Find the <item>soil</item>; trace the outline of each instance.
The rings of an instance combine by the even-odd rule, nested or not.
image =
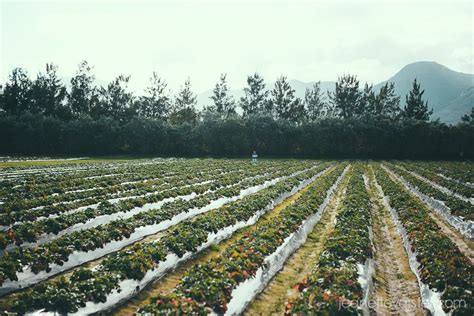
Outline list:
[[[426,313],[421,304],[420,292],[416,276],[411,270],[409,264],[409,260],[403,244],[402,239],[398,232],[395,224],[384,204],[375,185],[375,179],[371,169],[369,175],[369,195],[371,201],[373,240],[375,250],[374,255],[375,262],[374,289],[371,298],[372,304],[370,312],[377,315],[425,315]]]

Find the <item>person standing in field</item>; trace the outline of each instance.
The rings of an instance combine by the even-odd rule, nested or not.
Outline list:
[[[256,163],[257,161],[258,156],[255,150],[254,150],[252,154],[252,163]]]

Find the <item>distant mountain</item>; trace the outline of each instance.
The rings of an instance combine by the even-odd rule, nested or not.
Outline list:
[[[460,121],[461,116],[471,112],[471,108],[474,107],[474,86],[472,86],[461,92],[459,96],[451,101],[443,108],[438,111],[434,117],[439,117],[441,121],[447,123],[454,124]]]
[[[405,102],[405,96],[412,87],[413,81],[416,77],[421,86],[425,91],[423,99],[428,100],[428,106],[434,110],[432,119],[439,118],[442,122],[449,123],[455,123],[459,122],[462,115],[469,113],[474,105],[474,75],[454,71],[446,67],[435,62],[422,61],[409,64],[404,67],[392,77],[374,86],[376,91],[387,81],[395,83],[396,93],[400,95],[401,99],[401,107]],[[314,82],[304,82],[297,80],[291,80],[289,81],[295,92],[296,96],[303,98],[306,89],[312,86]],[[198,108],[202,109],[211,102],[209,98],[212,94],[212,90],[208,90],[198,95]],[[322,92],[333,91],[335,87],[335,82],[325,81],[320,83]],[[237,102],[243,95],[243,89],[237,89],[231,91]],[[270,91],[273,87],[275,82],[267,83],[266,88]]]
[[[405,101],[405,96],[412,87],[413,80],[417,78],[417,82],[421,84],[421,88],[425,90],[424,99],[428,101],[428,106],[433,109],[432,119],[439,118],[442,122],[449,123],[455,123],[459,121],[461,116],[469,112],[474,104],[474,95],[473,91],[474,81],[474,75],[454,71],[446,67],[435,62],[422,61],[406,65],[397,73],[386,81],[395,83],[395,90],[401,97],[401,104],[403,105]],[[377,91],[385,81],[374,86]]]

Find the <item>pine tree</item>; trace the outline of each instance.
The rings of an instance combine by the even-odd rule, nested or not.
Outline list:
[[[86,61],[82,61],[79,65],[79,68],[75,76],[71,80],[71,91],[68,97],[68,102],[72,112],[76,116],[83,114],[90,115],[94,106],[96,106],[98,99],[98,93],[97,89],[94,85],[95,78],[93,74],[91,74],[92,68]]]
[[[404,108],[402,113],[403,117],[407,119],[411,119],[423,121],[428,121],[433,111],[428,109],[428,102],[422,99],[425,90],[420,90],[420,84],[418,84],[416,78],[413,83],[412,89],[406,97],[406,104]]]
[[[395,92],[395,87],[393,82],[391,83],[386,82],[380,89],[376,97],[375,103],[374,114],[380,116],[388,118],[394,119],[398,117],[400,112],[400,98]]]
[[[366,83],[365,84],[364,89],[363,89],[360,101],[360,106],[358,111],[358,115],[362,116],[366,116],[373,115],[377,112],[377,97],[374,91],[373,90],[373,86]]]
[[[389,118],[393,119],[398,118],[398,114],[400,110],[399,103],[400,97],[396,95],[394,88],[394,83],[388,83],[388,82],[382,85],[378,93],[373,90],[373,86],[366,83],[362,92],[360,101],[360,105],[356,113],[360,117],[374,116],[377,117]]]
[[[245,96],[240,99],[240,105],[243,110],[244,117],[252,116],[258,113],[262,113],[267,112],[272,110],[267,99],[269,92],[265,90],[265,86],[264,79],[257,73],[252,75],[247,77],[247,81],[248,87],[244,87],[244,92]]]
[[[152,76],[150,79],[150,84],[145,90],[146,95],[141,97],[140,98],[137,106],[137,110],[139,115],[147,118],[158,119],[162,119],[166,118],[170,111],[171,103],[170,98],[166,92],[167,85],[165,81],[159,77],[157,73],[153,72]]]
[[[185,85],[181,89],[175,99],[175,102],[172,111],[170,115],[170,122],[177,125],[181,124],[185,122],[193,123],[197,121],[197,113],[195,108],[197,101],[197,96],[191,90],[191,85],[189,77],[185,82]]]
[[[6,114],[11,115],[18,115],[25,112],[29,111],[31,105],[32,83],[28,76],[27,72],[20,68],[15,68],[12,72],[9,77],[9,81],[4,86],[0,95],[0,107]]]
[[[311,89],[307,88],[305,92],[305,103],[304,101],[307,116],[310,121],[314,121],[318,119],[327,115],[326,111],[327,111],[326,103],[320,88],[320,82],[315,82],[311,88]]]
[[[217,82],[213,91],[213,95],[209,98],[213,100],[213,105],[209,109],[216,112],[222,119],[226,119],[236,114],[236,107],[235,102],[233,98],[229,93],[229,88],[226,79],[226,74],[221,74],[218,84]]]
[[[134,114],[132,104],[133,106],[134,97],[128,88],[128,83],[131,77],[129,76],[120,75],[108,84],[107,88],[100,88],[100,95],[99,106],[95,108],[92,114],[96,117],[102,116],[106,116],[122,122],[128,121]]]
[[[290,121],[297,123],[303,119],[304,115],[304,105],[301,99],[295,97],[295,91],[290,85],[285,76],[281,76],[275,83],[274,89],[271,92],[271,97],[270,101],[277,117],[277,118]]]
[[[330,102],[336,112],[336,115],[342,118],[347,118],[356,117],[362,113],[363,109],[361,100],[362,94],[359,89],[359,82],[356,76],[350,75],[345,75],[338,78],[334,92],[328,94]]]
[[[70,115],[68,110],[65,105],[67,93],[66,87],[61,82],[57,75],[57,66],[50,64],[46,64],[46,73],[38,73],[37,79],[33,82],[32,89],[32,99],[30,109],[31,112],[36,113],[40,113],[49,116],[55,116],[65,118]]]

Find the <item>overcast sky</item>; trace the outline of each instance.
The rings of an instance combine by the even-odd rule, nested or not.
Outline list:
[[[131,88],[141,89],[146,83],[152,71],[156,70],[174,90],[189,76],[195,91],[200,92],[212,88],[220,73],[226,72],[232,88],[244,86],[246,75],[258,71],[270,82],[282,74],[301,81],[334,80],[343,73],[355,73],[362,80],[376,83],[387,79],[407,63],[423,60],[436,61],[458,71],[473,73],[473,1],[334,1],[296,0],[280,1],[212,0],[130,1],[1,1],[0,46],[0,78],[3,83],[13,67],[25,67],[32,76],[43,69],[45,63],[51,61],[58,65],[60,76],[72,76],[81,60],[85,59],[92,63],[97,79],[109,81],[121,73],[131,75]]]

